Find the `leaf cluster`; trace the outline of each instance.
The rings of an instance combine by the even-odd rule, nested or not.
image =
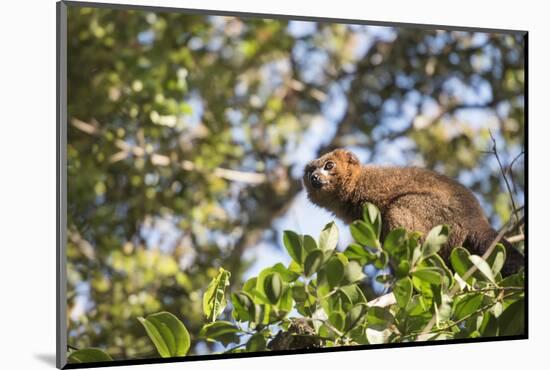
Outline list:
[[[450,230],[445,224],[435,227],[425,236],[399,228],[393,230],[382,240],[381,214],[373,204],[365,204],[363,218],[352,223],[350,227],[354,241],[341,251],[338,249],[339,231],[334,222],[327,224],[317,239],[288,230],[283,233],[283,244],[292,260],[288,266],[278,263],[265,269],[229,294],[229,272],[220,268],[203,294],[204,324],[197,339],[217,343],[227,352],[247,352],[264,351],[281,347],[279,339],[276,347],[271,342],[287,332],[285,343],[298,336],[310,338],[306,342],[327,347],[346,345],[390,343],[420,340],[434,340],[518,335],[524,333],[524,271],[504,278],[500,273],[506,258],[505,248],[499,243],[488,258],[472,255],[462,247],[453,248],[450,258],[450,266],[437,254],[441,247],[446,244]],[[190,337],[183,323],[169,312],[159,312],[139,319],[161,357],[185,356],[190,348]],[[394,299],[383,305],[367,300],[363,286],[368,276],[363,272],[368,264],[388,272],[377,276],[376,280],[389,288]],[[73,352],[70,357],[74,361],[95,357],[103,361],[106,355],[95,349]],[[474,266],[477,270],[470,276],[466,273]],[[299,323],[306,330],[295,330]],[[224,312],[227,306],[231,307],[230,312]],[[217,320],[222,315],[226,320]]]

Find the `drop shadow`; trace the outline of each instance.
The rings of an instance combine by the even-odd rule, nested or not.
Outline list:
[[[56,355],[51,353],[47,353],[49,354],[34,354],[34,357],[42,362],[55,368],[56,366]]]

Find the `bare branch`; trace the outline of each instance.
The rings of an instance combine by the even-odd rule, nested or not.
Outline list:
[[[367,303],[367,306],[372,307],[376,306],[377,307],[385,307],[390,306],[396,303],[396,300],[394,295],[393,292],[391,292],[384,295],[378,297],[372,300]]]
[[[490,129],[489,132],[493,144],[492,151],[492,152],[495,156],[499,165],[501,172],[505,182],[505,184],[509,194],[513,210],[513,212],[515,216],[517,221],[519,222],[519,216],[515,209],[517,209],[515,203],[513,195],[507,176],[506,171],[504,168],[499,156],[496,145],[496,141]]]
[[[74,118],[70,121],[73,126],[81,131],[86,133],[90,135],[96,135],[99,133],[99,129],[96,125],[79,120],[79,119]]]
[[[91,243],[82,237],[78,231],[69,228],[68,233],[68,238],[70,242],[77,246],[79,250],[87,259],[92,261],[96,259],[96,255],[95,250]]]
[[[517,190],[513,175],[513,166],[518,159],[525,154],[523,150],[513,159],[508,167],[508,173],[509,173],[513,188],[514,192],[516,195],[517,197]]]
[[[266,182],[267,176],[262,173],[241,171],[218,167],[211,172],[216,176],[231,181],[241,182],[256,185]],[[144,157],[147,153],[146,149],[142,146],[129,144],[122,140],[116,140],[115,145],[122,150],[110,156],[110,162],[113,163],[126,159],[131,154],[138,157]],[[81,131],[90,135],[99,135],[99,128],[95,125],[74,118],[70,121],[73,126]],[[150,153],[151,163],[158,166],[169,166],[174,162],[170,157],[162,154],[154,153]],[[194,171],[198,170],[195,164],[187,159],[180,162],[182,170],[190,171]]]
[[[511,162],[509,166],[510,172],[512,168],[512,167],[517,160],[522,156],[524,155],[524,151],[522,150]]]
[[[523,234],[517,234],[519,235],[510,236],[512,237],[507,237],[506,240],[511,243],[516,243],[524,240],[525,239],[525,235]]]

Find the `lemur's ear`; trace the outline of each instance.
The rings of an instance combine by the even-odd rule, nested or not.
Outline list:
[[[348,158],[348,162],[351,164],[360,164],[359,158],[352,152],[350,151],[346,151]]]
[[[339,158],[344,158],[348,163],[356,165],[356,164],[360,164],[359,158],[352,152],[344,149],[336,149],[335,152],[341,157]]]

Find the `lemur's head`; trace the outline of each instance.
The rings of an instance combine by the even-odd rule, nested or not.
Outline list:
[[[329,200],[331,198],[345,187],[352,185],[350,183],[360,171],[361,165],[356,155],[348,150],[340,149],[336,149],[324,155],[317,159],[311,161],[306,165],[303,177],[303,181],[307,191],[309,199],[314,203],[326,208],[325,199]]]

